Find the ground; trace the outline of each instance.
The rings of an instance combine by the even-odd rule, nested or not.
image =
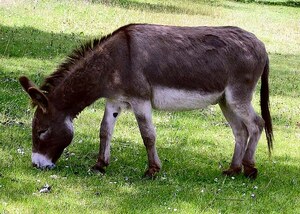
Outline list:
[[[0,1],[0,165],[0,213],[157,213],[173,212],[182,213],[300,213],[299,189],[300,137],[300,24],[299,1],[269,0],[254,1],[188,0],[178,1],[164,0],[124,0],[26,1]],[[232,25],[241,27],[256,34],[265,44],[270,57],[270,97],[275,139],[272,157],[268,156],[267,144],[264,134],[259,143],[256,157],[259,173],[258,178],[253,181],[241,176],[225,177],[220,174],[229,165],[234,145],[233,136],[217,105],[203,110],[184,112],[154,112],[154,121],[157,132],[157,147],[163,167],[155,180],[145,180],[141,178],[147,164],[145,150],[133,115],[129,112],[123,113],[118,121],[112,142],[112,161],[105,175],[92,173],[89,168],[96,162],[99,143],[98,135],[101,118],[103,114],[103,103],[102,99],[83,111],[75,122],[75,137],[72,144],[64,153],[54,170],[48,171],[41,171],[31,167],[31,119],[34,111],[27,96],[22,90],[17,80],[20,75],[27,75],[38,84],[58,66],[73,49],[89,39],[103,36],[128,23],[150,23],[186,26],[209,26]],[[256,109],[259,113],[259,84],[253,100]],[[46,184],[51,185],[50,193],[38,192]]]

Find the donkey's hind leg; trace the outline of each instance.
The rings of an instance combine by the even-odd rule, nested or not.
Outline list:
[[[231,104],[231,107],[236,114],[240,117],[247,128],[249,136],[249,138],[247,148],[245,154],[243,158],[242,163],[244,167],[244,173],[247,177],[255,179],[257,176],[257,169],[253,166],[255,166],[255,161],[254,157],[256,148],[262,132],[264,126],[264,122],[263,119],[256,114],[250,102],[250,101],[246,102],[242,102],[233,104]]]
[[[113,101],[107,100],[104,115],[101,123],[100,132],[100,145],[98,159],[96,164],[94,165],[92,169],[104,173],[105,171],[105,167],[109,165],[110,159],[110,144],[116,120],[120,113],[122,108],[122,103],[121,103],[117,101]]]
[[[253,116],[249,117],[246,117],[245,122],[246,125],[250,136],[249,139],[247,147],[243,160],[244,173],[247,177],[255,179],[257,176],[257,169],[253,166],[255,166],[255,158],[254,158],[257,145],[264,127],[264,121],[261,117],[256,114],[252,106],[250,104],[249,109],[249,114]]]
[[[223,99],[219,104],[222,111],[226,119],[229,123],[232,129],[235,139],[235,146],[234,153],[232,159],[232,161],[229,169],[222,172],[225,175],[231,176],[235,175],[240,174],[242,170],[242,162],[247,144],[248,136],[248,132],[246,127],[239,116],[232,110],[228,104],[227,104],[225,99]]]
[[[149,177],[151,178],[159,171],[161,167],[161,163],[159,159],[155,145],[156,138],[156,134],[154,126],[152,122],[151,108],[151,102],[146,100],[141,100],[137,99],[139,100],[134,100],[130,103],[134,112],[135,116],[137,120],[141,135],[145,146],[147,151],[148,161],[148,168],[144,175],[145,177]]]

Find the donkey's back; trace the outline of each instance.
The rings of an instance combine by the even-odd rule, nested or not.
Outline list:
[[[267,54],[263,43],[256,38],[253,34],[236,27],[179,27],[167,26],[145,25],[132,25],[124,29],[130,41],[128,41],[130,48],[132,59],[131,61],[134,71],[141,71],[152,85],[163,85],[190,90],[217,91],[222,91],[230,81],[237,81],[236,78],[243,80],[251,81],[251,76],[254,83],[261,74],[267,59]]]

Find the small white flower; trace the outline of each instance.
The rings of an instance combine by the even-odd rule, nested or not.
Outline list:
[[[18,148],[17,151],[19,154],[24,155],[25,153],[23,149],[22,148]]]
[[[204,193],[204,189],[203,190],[202,188],[201,193]]]
[[[254,186],[253,189],[255,189],[255,190],[259,188],[256,186]]]
[[[177,210],[175,207],[174,209],[175,213]]]
[[[252,198],[255,198],[255,194],[253,192],[251,195]]]
[[[231,177],[232,180],[236,179],[234,178],[236,177]]]
[[[54,179],[58,179],[58,176],[56,175],[50,175],[50,178]]]
[[[218,178],[215,178],[214,181],[217,182],[218,182]]]

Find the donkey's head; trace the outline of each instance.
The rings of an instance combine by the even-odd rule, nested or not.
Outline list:
[[[50,169],[54,167],[56,162],[61,155],[64,149],[71,143],[73,136],[73,126],[71,117],[65,113],[59,110],[55,107],[51,101],[51,96],[48,96],[36,87],[28,78],[23,76],[19,80],[24,90],[28,93],[32,100],[33,104],[37,106],[32,123],[32,162],[33,166],[40,168],[48,168]]]

